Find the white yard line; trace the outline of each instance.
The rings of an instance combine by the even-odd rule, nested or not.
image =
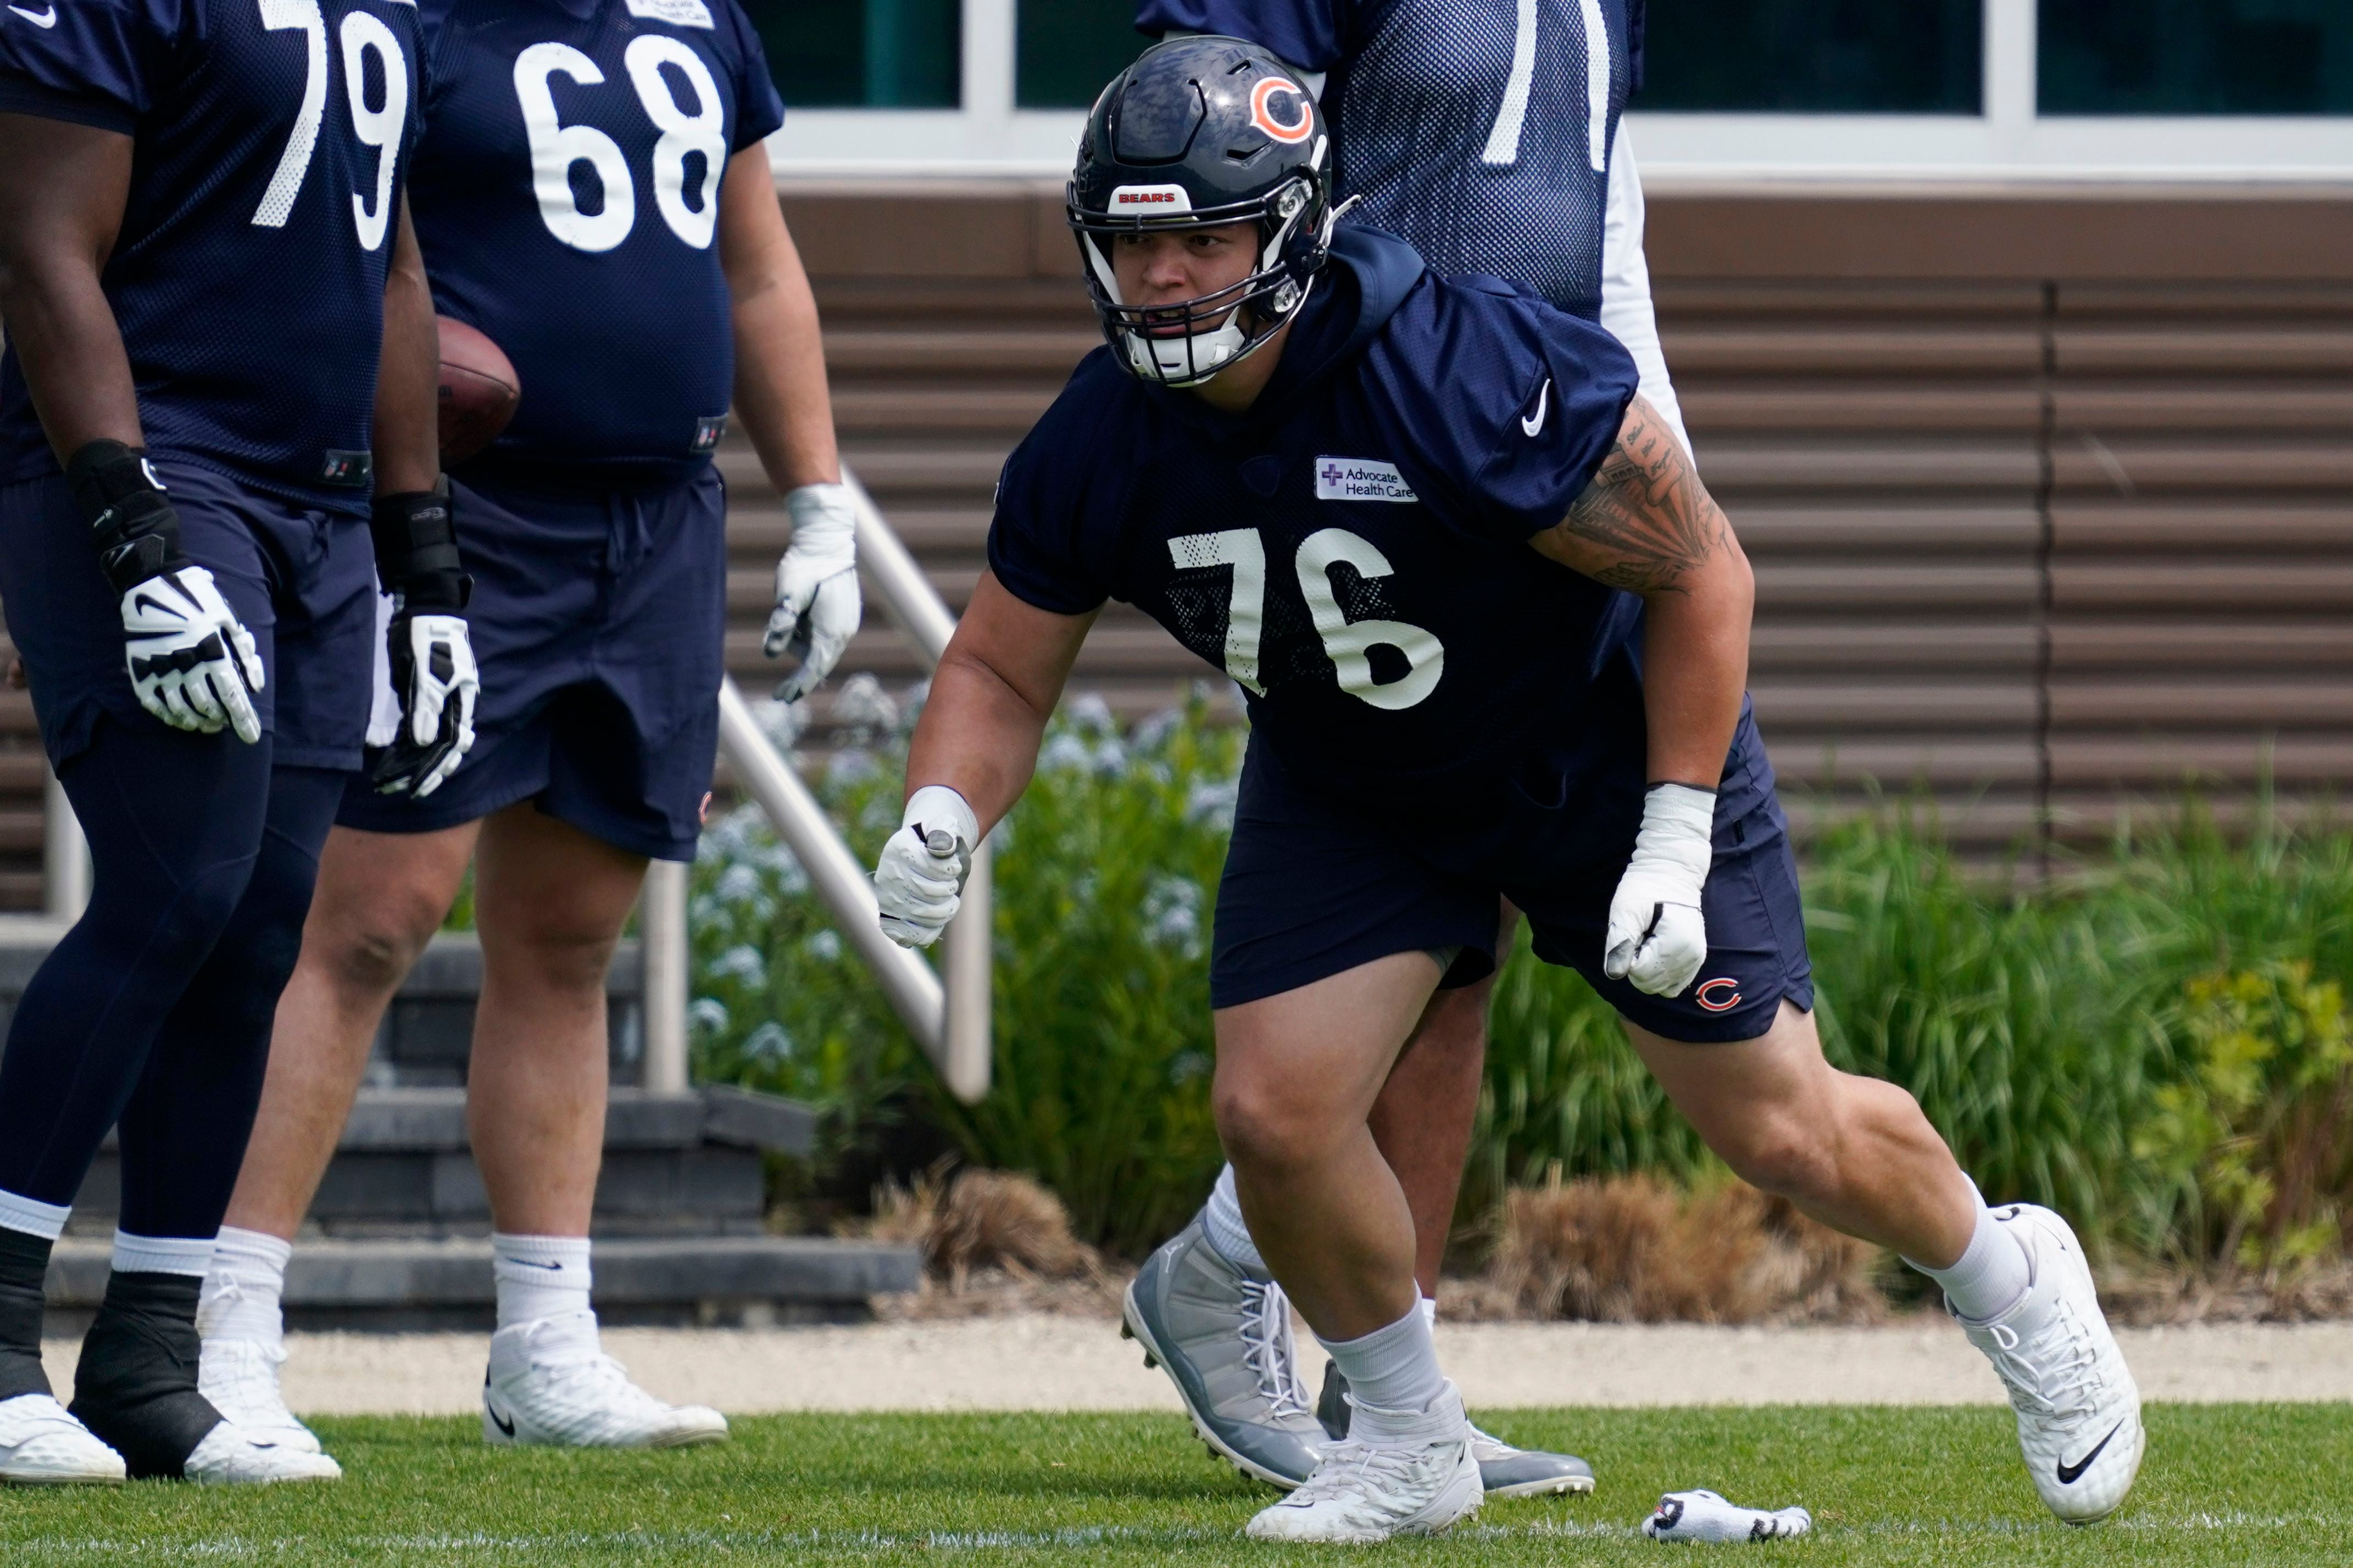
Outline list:
[[[605,1343],[645,1386],[673,1401],[707,1403],[733,1413],[803,1410],[1175,1410],[1172,1388],[1107,1321],[1076,1317],[1014,1316],[881,1324],[742,1331],[608,1330]],[[1951,1324],[1931,1319],[1872,1329],[1740,1329],[1567,1324],[1440,1324],[1440,1353],[1472,1407],[1805,1404],[1998,1404],[2001,1394],[1986,1365]],[[2119,1336],[2146,1397],[2159,1401],[2353,1401],[2353,1322],[2304,1325],[2237,1325],[2125,1331]],[[284,1384],[290,1405],[303,1413],[465,1413],[476,1410],[487,1340],[479,1334],[292,1334]],[[61,1393],[70,1387],[73,1344],[53,1341],[47,1348],[51,1380]],[[1321,1375],[1323,1357],[1310,1341],[1302,1343],[1311,1382]]]

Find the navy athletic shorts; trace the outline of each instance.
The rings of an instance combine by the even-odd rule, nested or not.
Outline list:
[[[1539,855],[1511,853],[1553,837],[1532,802],[1525,833],[1508,823],[1482,825],[1489,868],[1435,863],[1387,822],[1309,787],[1253,737],[1241,774],[1233,834],[1217,901],[1211,970],[1212,1006],[1229,1007],[1295,989],[1393,952],[1457,951],[1441,985],[1467,985],[1493,972],[1502,897],[1526,912],[1538,957],[1578,971],[1603,998],[1634,1024],[1671,1040],[1698,1044],[1753,1039],[1771,1027],[1782,999],[1810,1011],[1812,989],[1796,869],[1769,764],[1746,713],[1717,797],[1713,866],[1703,895],[1709,953],[1694,984],[1677,998],[1653,997],[1601,973],[1609,902],[1633,848],[1631,826],[1605,852],[1547,867]]]
[[[372,699],[378,628],[373,552],[366,520],[312,509],[248,488],[234,478],[206,467],[156,456],[150,460],[176,509],[185,552],[212,574],[226,601],[255,638],[266,679],[253,700],[276,764],[340,770],[360,767]],[[0,593],[11,637],[23,656],[38,723],[52,766],[60,769],[88,747],[101,713],[127,725],[162,724],[138,703],[127,673],[120,598],[101,573],[89,531],[62,474],[0,487]]]
[[[452,479],[453,510],[461,552],[476,585],[466,615],[481,677],[475,745],[457,772],[424,800],[378,795],[355,779],[337,816],[341,826],[382,833],[423,833],[462,825],[522,801],[626,851],[672,861],[692,859],[715,760],[725,608],[725,485],[713,468],[688,480],[636,487],[556,489],[483,477]]]

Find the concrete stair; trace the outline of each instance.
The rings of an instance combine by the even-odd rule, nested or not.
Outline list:
[[[775,1096],[715,1085],[684,1093],[653,1093],[634,1086],[641,1056],[640,966],[635,943],[626,943],[608,977],[614,1080],[594,1215],[596,1294],[601,1317],[615,1322],[757,1325],[863,1317],[870,1296],[915,1289],[923,1263],[914,1247],[765,1233],[767,1158],[811,1152],[818,1123],[811,1109]],[[469,937],[438,938],[389,1010],[363,1089],[295,1250],[285,1301],[294,1327],[372,1329],[488,1328],[493,1321],[487,1194],[468,1142],[463,1080],[480,970],[480,947]],[[52,1331],[70,1331],[102,1296],[120,1192],[120,1161],[111,1134],[77,1201],[47,1282]],[[44,949],[0,944],[0,1019],[12,1008]]]

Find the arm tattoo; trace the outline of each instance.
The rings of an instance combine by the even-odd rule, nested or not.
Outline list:
[[[1725,515],[1706,493],[1672,432],[1645,403],[1637,398],[1613,447],[1585,490],[1554,531],[1581,561],[1580,568],[1605,584],[1642,594],[1682,591],[1685,575],[1708,561],[1727,540]]]

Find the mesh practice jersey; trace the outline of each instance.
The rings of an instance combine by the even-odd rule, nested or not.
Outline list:
[[[417,7],[406,0],[55,0],[54,5],[0,6],[0,110],[93,126],[132,136],[135,160],[118,239],[100,277],[134,375],[143,434],[151,450],[221,469],[263,489],[325,509],[363,513],[369,504],[372,414],[382,335],[382,299],[406,161],[418,130],[422,44]],[[0,364],[0,483],[57,472],[13,347]]]
[[[733,369],[732,305],[718,244],[722,178],[730,157],[775,132],[785,114],[754,30],[736,0],[427,0],[431,88],[427,130],[417,153],[411,204],[438,309],[486,332],[514,363],[522,393],[514,420],[479,462],[600,483],[624,473],[651,480],[681,478],[705,464],[730,404]]]
[[[1635,80],[1641,0],[1144,0],[1137,24],[1145,32],[1201,31],[1250,37],[1303,69],[1329,72],[1322,100],[1334,128],[1337,195],[1363,198],[1354,216],[1409,240],[1438,271],[1500,276],[1534,289],[1564,311],[1599,319],[1604,220],[1616,124]]]
[[[1526,541],[1563,518],[1614,442],[1636,381],[1630,358],[1608,333],[1498,279],[1440,278],[1393,236],[1346,227],[1271,381],[1246,415],[1223,416],[1190,394],[1146,384],[1098,348],[1005,466],[988,542],[989,564],[1009,593],[1047,612],[1081,615],[1114,597],[1140,607],[1245,690],[1254,731],[1292,768],[1345,794],[1455,800],[1529,762],[1534,776],[1603,791],[1619,828],[1642,795],[1641,702],[1627,647],[1641,621],[1640,600],[1537,555]]]

